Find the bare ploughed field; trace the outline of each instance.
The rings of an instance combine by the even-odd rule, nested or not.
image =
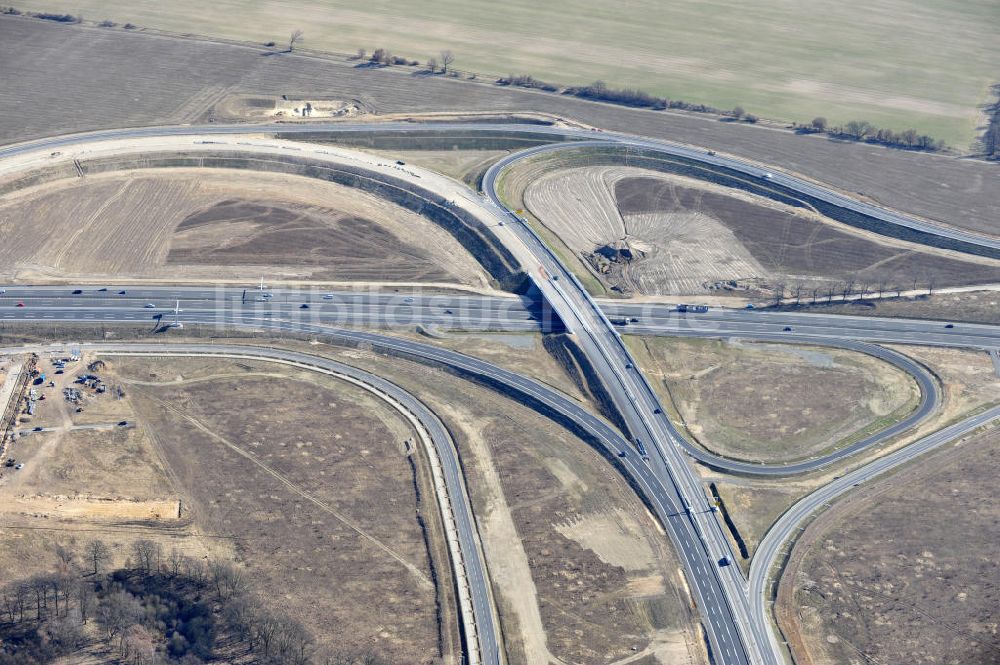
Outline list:
[[[424,663],[452,659],[457,639],[449,567],[425,464],[418,454],[411,427],[401,416],[366,391],[340,380],[271,363],[237,360],[106,357],[107,365],[98,372],[108,384],[124,387],[125,399],[87,394],[84,414],[66,408],[58,389],[52,390],[31,425],[59,426],[91,416],[113,421],[126,418],[138,426],[113,430],[34,433],[17,441],[11,454],[26,465],[21,471],[4,470],[0,485],[0,559],[5,583],[54,569],[59,544],[81,556],[88,542],[102,538],[112,549],[111,567],[124,566],[136,539],[147,538],[198,559],[233,561],[247,571],[253,587],[271,609],[299,618],[316,640],[320,650],[373,649],[393,662]],[[153,513],[150,508],[169,504],[173,510]]]
[[[225,119],[213,110],[231,95],[278,96],[284,94],[354,101],[378,114],[436,111],[533,111],[615,130],[703,146],[782,167],[904,211],[997,236],[996,220],[1000,214],[1000,194],[995,186],[995,165],[980,162],[939,157],[803,136],[719,120],[713,116],[646,111],[511,88],[451,80],[443,77],[413,77],[410,68],[355,68],[356,63],[295,53],[263,58],[260,47],[173,38],[127,31],[0,16],[0,62],[5,63],[4,94],[0,96],[0,142],[7,143],[85,130]]]
[[[936,251],[858,231],[806,211],[693,179],[624,166],[573,167],[549,173],[529,184],[524,194],[525,207],[568,247],[607,288],[626,294],[698,294],[722,288],[749,291],[774,288],[778,284],[820,289],[821,294],[842,281],[911,289],[913,282],[942,286],[994,282],[1000,280],[1000,262]]]
[[[371,195],[348,187],[291,176],[234,171],[182,169],[135,173],[125,172],[51,183],[0,198],[0,262],[5,280],[146,278],[151,279],[257,279],[261,274],[284,279],[321,281],[432,282],[485,286],[488,278],[474,258],[445,231],[423,217]]]
[[[878,482],[864,486],[826,512],[807,528],[794,548],[779,590],[778,619],[799,663],[806,665],[831,665],[843,663],[943,663],[986,664],[1000,661],[997,608],[1000,601],[1000,507],[996,493],[996,469],[1000,459],[1000,431],[995,428],[931,455]]]

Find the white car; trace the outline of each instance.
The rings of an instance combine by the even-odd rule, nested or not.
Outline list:
[[[325,300],[331,300],[335,298],[334,294],[331,294],[329,293],[324,295],[321,297]]]
[[[148,309],[152,309],[156,307],[155,304],[151,303],[148,303],[144,305],[144,308]]]

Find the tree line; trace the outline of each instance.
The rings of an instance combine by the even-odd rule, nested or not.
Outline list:
[[[781,283],[774,286],[771,304],[773,306],[833,303],[835,296],[839,302],[860,302],[902,297],[904,288],[915,295],[918,290],[918,280],[914,279],[911,285],[890,285],[884,280],[869,282],[849,279],[839,283],[809,288],[801,284],[788,285]],[[931,281],[919,290],[926,288],[926,295],[934,295],[935,281]]]
[[[61,546],[56,548],[57,564],[53,570],[5,585],[0,592],[0,665],[34,665],[49,662],[89,646],[101,646],[111,658],[127,665],[194,665],[224,656],[267,665],[391,665],[384,658],[371,651],[349,651],[319,654],[311,635],[300,622],[281,612],[268,608],[251,589],[248,571],[227,561],[195,559],[146,538],[133,541],[125,567],[108,569],[113,550],[102,540],[91,541],[79,553]]]

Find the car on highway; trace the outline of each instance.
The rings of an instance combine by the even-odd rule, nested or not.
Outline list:
[[[950,323],[949,323],[944,326],[947,329],[952,329],[954,328],[954,324]]]
[[[325,294],[321,297],[325,300],[331,300],[335,298],[334,294],[330,293],[326,294]]]
[[[414,302],[414,298],[412,297],[406,297],[403,302],[408,304]]]
[[[5,289],[0,289],[0,295],[7,293]]]
[[[453,311],[450,309],[445,309],[444,312],[444,314],[448,314],[449,315],[453,314]]]
[[[82,294],[82,289],[76,289],[72,291],[72,295],[78,295]]]
[[[787,326],[783,328],[784,333],[785,332],[791,332],[792,330],[792,328],[788,326]]]
[[[119,427],[124,427],[128,425],[128,421],[127,420],[124,420],[117,423]]]
[[[43,427],[39,426],[37,426],[33,428],[33,431],[38,432],[43,431]]]
[[[773,179],[773,174],[769,172],[764,172],[761,177],[764,179],[769,180]]]
[[[307,303],[303,303],[300,305],[300,309],[310,309],[310,305]]]
[[[728,556],[722,556],[718,561],[718,563],[720,567],[724,567],[729,566],[731,562]]]
[[[146,303],[144,306],[144,308],[149,309],[153,309],[156,307],[155,304],[151,303]]]
[[[23,301],[18,301],[16,305],[16,307],[25,307],[25,305]]]
[[[125,290],[119,290],[118,293],[118,295],[126,295],[127,291]]]
[[[103,287],[99,289],[98,288],[98,292],[107,292],[108,290],[108,288],[107,287]]]

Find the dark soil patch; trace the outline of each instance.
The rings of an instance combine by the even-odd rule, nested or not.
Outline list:
[[[921,284],[933,283],[938,286],[1000,282],[1000,268],[950,258],[917,249],[895,247],[871,241],[814,219],[720,194],[676,185],[659,179],[637,177],[620,180],[616,185],[615,195],[623,215],[658,212],[701,211],[723,222],[768,270],[778,275],[795,276],[802,279],[867,282],[909,288],[915,280]]]
[[[356,217],[344,217],[333,211],[241,201],[225,201],[188,217],[179,225],[166,264],[222,265],[323,266],[322,275],[329,279],[382,279],[448,281],[454,279],[434,261],[429,253],[402,240],[370,220]]]

